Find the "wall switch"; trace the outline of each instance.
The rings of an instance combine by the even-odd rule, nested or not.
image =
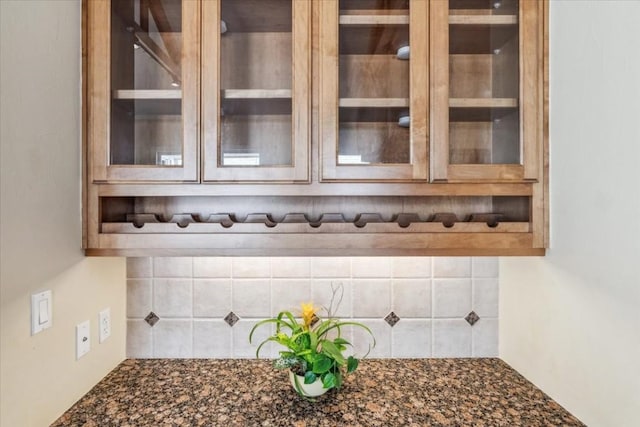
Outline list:
[[[107,308],[99,312],[99,343],[103,343],[110,335],[111,331],[110,308]]]
[[[83,356],[90,351],[90,321],[88,320],[81,323],[76,326],[76,359],[79,359]]]
[[[52,326],[52,292],[50,290],[31,295],[31,322],[32,328],[31,327],[32,336]]]

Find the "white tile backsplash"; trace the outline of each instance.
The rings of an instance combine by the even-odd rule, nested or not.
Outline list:
[[[438,318],[463,318],[472,310],[472,294],[471,296],[472,284],[471,279],[433,279],[433,317]]]
[[[471,328],[472,332],[472,357],[498,357],[498,319],[493,318],[482,318]]]
[[[471,277],[471,258],[467,257],[433,257],[433,277],[438,278],[464,278]]]
[[[152,329],[153,339],[153,356],[160,358],[188,358],[193,357],[192,320],[176,320],[164,319],[156,323]]]
[[[300,306],[302,302],[307,303],[311,302],[311,279],[272,279],[271,286],[271,302],[272,300],[271,316],[276,316],[280,311],[287,310],[293,313],[300,312]]]
[[[222,320],[203,320],[199,319],[193,321],[193,358],[230,358],[232,355],[232,329],[227,323]]]
[[[352,259],[352,263],[351,268],[353,277],[364,278],[387,278],[391,277],[392,267],[392,263],[391,258],[381,257],[357,257]]]
[[[391,357],[391,334],[392,328],[383,320],[371,320],[367,319],[362,321],[371,331],[375,339],[375,347],[371,348],[368,357],[373,358],[387,358]],[[352,341],[355,355],[360,357],[369,351],[369,346],[372,342],[371,335],[363,329],[355,326],[352,330]]]
[[[128,278],[149,278],[153,277],[152,258],[148,257],[133,257],[127,258],[126,265]]]
[[[269,279],[234,279],[232,283],[232,311],[241,318],[251,317],[256,318],[263,318],[271,316],[271,283]]]
[[[332,310],[331,315],[335,317],[344,318],[352,318],[352,285],[350,279],[313,279],[311,286],[311,300],[316,306],[323,307],[321,314],[326,316],[328,310]],[[333,294],[333,289],[338,289],[332,307],[331,305]],[[342,291],[339,290],[341,285]]]
[[[431,338],[432,334],[431,327],[431,321],[423,319],[401,319],[392,329],[392,357],[397,358],[422,358],[431,357]]]
[[[127,318],[144,318],[151,311],[152,305],[152,279],[148,278],[149,279],[127,279]]]
[[[473,310],[481,317],[479,318],[492,317],[497,318],[499,310],[498,300],[499,298],[499,282],[498,278],[484,279],[473,278]]]
[[[419,279],[394,279],[392,284],[393,288],[392,309],[401,319],[408,318],[430,318],[432,310],[431,307],[432,302],[431,279],[421,278]]]
[[[193,260],[193,275],[197,278],[227,278],[231,277],[232,262],[230,257],[195,257]]]
[[[309,258],[283,257],[276,258],[272,258],[271,260],[272,278],[309,278],[311,270],[311,262]]]
[[[224,318],[232,309],[231,297],[232,287],[232,279],[193,279],[193,318]]]
[[[471,357],[472,353],[472,326],[468,324],[465,320],[457,319],[436,319],[432,321],[433,333],[433,357]]]
[[[473,275],[474,278],[498,278],[499,272],[499,263],[497,257],[478,257],[472,259],[472,263]]]
[[[353,316],[357,318],[384,318],[391,310],[391,279],[352,279],[352,286]]]
[[[233,278],[271,278],[271,264],[269,258],[249,257],[236,257],[232,259],[232,274]]]
[[[132,358],[149,358],[153,357],[152,338],[152,328],[143,320],[138,320],[128,319],[127,324],[126,344],[127,350],[127,357]]]
[[[259,329],[252,345],[249,341],[249,331],[257,322],[286,309],[298,314],[301,302],[313,302],[317,307],[329,306],[332,285],[343,284],[344,294],[337,316],[343,319],[364,322],[374,333],[378,344],[368,357],[492,357],[498,354],[498,258],[439,257],[163,257],[161,258],[127,258],[127,357],[137,358],[158,357],[185,358],[254,358],[258,343],[274,331],[270,324]],[[356,355],[366,352],[369,342],[368,334],[357,328],[346,327],[342,334],[353,342]],[[277,357],[280,347],[269,342],[261,353],[261,357]],[[161,319],[151,327],[144,319],[152,311]],[[472,326],[464,319],[473,310],[481,319]],[[392,311],[400,320],[391,327],[384,319]],[[224,319],[231,312],[240,319],[232,327]]]
[[[154,277],[179,278],[191,278],[193,275],[193,258],[189,257],[157,257],[153,259],[153,271]]]
[[[312,276],[318,278],[351,278],[351,258],[345,257],[315,257],[311,259]]]
[[[153,306],[152,311],[161,318],[166,317],[177,318],[192,317],[192,284],[193,280],[191,278],[187,279],[182,278],[178,279],[172,278],[157,278],[153,280]]]
[[[431,277],[431,267],[432,261],[431,257],[396,257],[392,258],[392,273],[394,278],[422,278]]]

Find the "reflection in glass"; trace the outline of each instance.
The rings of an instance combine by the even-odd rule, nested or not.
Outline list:
[[[293,164],[292,125],[292,0],[253,1],[249,0],[221,0],[220,62],[221,84],[221,122],[219,156],[219,166],[288,166]]]
[[[182,166],[183,145],[182,140],[181,82],[182,28],[182,2],[178,0],[112,0],[111,12],[111,92],[110,165],[151,165]]]

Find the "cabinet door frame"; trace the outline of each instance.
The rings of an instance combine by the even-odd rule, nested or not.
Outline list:
[[[320,181],[379,181],[383,182],[424,181],[428,179],[429,156],[428,147],[429,68],[428,64],[429,52],[428,32],[429,14],[428,2],[421,0],[410,0],[409,23],[411,53],[409,79],[409,109],[411,117],[410,132],[410,155],[411,163],[403,164],[340,165],[337,162],[339,135],[339,0],[321,0],[319,7],[319,99]]]
[[[541,93],[543,72],[543,47],[539,36],[542,32],[543,2],[519,0],[518,18],[519,32],[519,63],[520,69],[519,82],[520,136],[521,164],[451,164],[449,160],[449,108],[450,104],[449,71],[449,0],[430,1],[431,18],[430,29],[431,69],[431,162],[431,181],[467,182],[472,181],[537,181],[541,179],[542,139],[542,132],[540,128],[541,118],[543,114]]]
[[[221,135],[220,116],[221,111],[220,56],[220,34],[221,0],[208,0],[203,2],[203,20],[202,92],[203,100],[202,109],[203,121],[202,138],[203,142],[201,161],[203,182],[225,182],[229,183],[252,182],[310,182],[311,94],[311,2],[292,0],[292,89],[291,93],[292,111],[292,166],[228,166],[220,167],[220,156],[219,143]],[[215,37],[206,37],[213,33]]]
[[[182,1],[182,65],[182,166],[130,165],[110,165],[111,107],[111,1],[87,1],[88,52],[87,64],[88,84],[88,148],[87,158],[90,163],[88,170],[90,182],[142,182],[167,181],[190,182],[198,180],[199,128],[200,103],[199,88],[200,64],[200,1]]]

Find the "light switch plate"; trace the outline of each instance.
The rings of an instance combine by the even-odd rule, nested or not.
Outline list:
[[[52,326],[52,291],[48,290],[31,296],[31,320],[32,330],[31,328],[32,336]]]
[[[88,320],[81,323],[76,326],[76,359],[79,359],[83,356],[90,351],[90,321]]]

